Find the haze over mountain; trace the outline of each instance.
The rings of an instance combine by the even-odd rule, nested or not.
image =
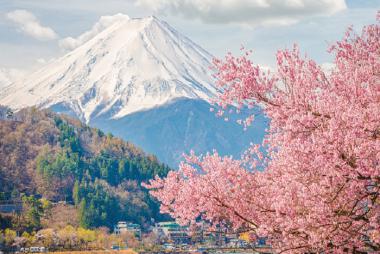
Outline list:
[[[24,75],[24,72],[20,70],[8,68],[0,68],[0,89],[1,89],[9,85],[19,79]]]
[[[217,118],[209,111],[211,99],[217,94],[217,90],[213,85],[212,71],[210,70],[212,55],[164,22],[154,17],[131,19],[125,15],[118,14],[116,21],[111,23],[70,52],[21,80],[7,87],[0,92],[0,103],[17,110],[29,106],[36,106],[40,108],[50,108],[56,111],[74,116],[91,125],[113,133],[140,146],[148,152],[156,154],[162,161],[176,167],[183,153],[192,149],[201,154],[214,148],[223,153],[237,155],[248,145],[248,139],[260,142],[264,134],[265,122],[264,118],[259,118],[257,127],[245,133],[240,126],[233,122],[227,122]]]

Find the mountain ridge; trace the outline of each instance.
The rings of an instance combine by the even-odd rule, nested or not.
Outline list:
[[[74,111],[80,119],[89,122],[92,117],[109,112],[113,118],[119,118],[131,113],[165,104],[173,99],[182,97],[187,98],[202,99],[208,101],[216,94],[216,88],[212,85],[213,81],[208,69],[211,64],[211,55],[186,37],[181,35],[165,22],[153,16],[147,18],[133,19],[126,19],[115,23],[69,53],[13,85],[8,87],[0,95],[0,103],[7,105],[15,109],[36,105],[43,108],[47,108],[63,102]]]
[[[210,70],[212,55],[178,32],[167,23],[154,17],[131,19],[127,15],[118,14],[111,17],[102,17],[89,32],[91,36],[85,33],[76,39],[71,38],[73,45],[79,45],[72,51],[21,81],[8,87],[0,96],[0,104],[4,104],[16,110],[25,106],[34,106],[51,109],[56,112],[69,114],[92,126],[114,134],[122,139],[130,141],[147,151],[158,156],[161,161],[176,169],[182,158],[182,154],[193,150],[198,154],[209,152],[216,148],[222,155],[232,155],[237,158],[249,146],[248,139],[258,143],[262,141],[267,123],[266,117],[258,117],[255,126],[244,132],[242,126],[238,125],[235,118],[228,122],[216,117],[210,110],[212,100],[220,92],[214,85],[215,81]],[[245,112],[240,118],[245,118],[249,112]]]
[[[28,196],[40,196],[53,202],[66,201],[70,203],[74,203],[79,217],[85,227],[113,226],[119,220],[129,220],[143,224],[149,224],[152,218],[160,218],[158,203],[154,200],[140,184],[147,181],[157,175],[164,176],[170,170],[168,166],[159,162],[155,156],[147,153],[129,142],[122,141],[111,134],[106,134],[75,119],[47,110],[39,110],[35,108],[25,108],[11,115],[8,108],[0,106],[0,134],[1,138],[0,147],[0,196],[5,193],[24,194]]]

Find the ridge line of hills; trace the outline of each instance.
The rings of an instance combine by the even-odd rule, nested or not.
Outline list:
[[[11,195],[15,197],[22,195],[40,197],[54,202],[67,201],[75,206],[70,208],[77,218],[79,225],[88,228],[106,226],[110,228],[119,220],[125,220],[145,225],[151,224],[151,218],[158,220],[166,217],[160,214],[158,204],[140,184],[152,178],[156,175],[165,176],[169,170],[168,166],[159,162],[155,156],[147,154],[132,144],[104,133],[98,129],[90,127],[73,118],[47,110],[39,110],[33,107],[23,109],[13,114],[9,114],[10,110],[6,107],[0,107],[0,195],[0,199]],[[34,225],[38,228],[42,225]]]

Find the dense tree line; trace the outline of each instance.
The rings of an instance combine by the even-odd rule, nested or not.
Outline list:
[[[75,205],[79,218],[79,222],[82,227],[89,228],[104,226],[112,227],[117,220],[127,220],[142,224],[150,222],[151,218],[160,219],[159,209],[155,200],[147,194],[140,184],[152,178],[156,175],[165,176],[169,169],[166,165],[159,163],[154,156],[146,154],[131,144],[114,137],[110,134],[106,135],[100,130],[91,128],[76,120],[47,111],[40,111],[30,107],[14,114],[19,121],[5,120],[0,120],[0,134],[2,134],[0,142],[0,161],[2,162],[0,170],[0,191],[4,197],[15,191],[30,197],[37,194],[55,203],[62,201]],[[39,228],[38,222],[30,230]]]

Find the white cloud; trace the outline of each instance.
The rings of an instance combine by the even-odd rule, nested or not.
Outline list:
[[[6,18],[15,24],[23,33],[33,37],[33,38],[44,41],[47,40],[52,40],[58,37],[54,30],[49,27],[41,25],[39,21],[34,14],[28,11],[24,10],[15,10],[6,14]]]
[[[287,25],[295,23],[304,18],[315,16],[327,15],[331,15],[347,8],[344,0],[135,0],[137,5],[149,8],[158,13],[181,15],[187,18],[197,18],[207,23],[234,23],[252,26],[263,25]]]
[[[112,16],[101,16],[99,20],[93,26],[90,30],[85,32],[77,37],[78,38],[68,37],[63,39],[59,41],[59,45],[62,49],[67,50],[72,50],[78,47],[88,41],[107,28],[116,23],[125,20],[129,20],[129,16],[120,13]]]

